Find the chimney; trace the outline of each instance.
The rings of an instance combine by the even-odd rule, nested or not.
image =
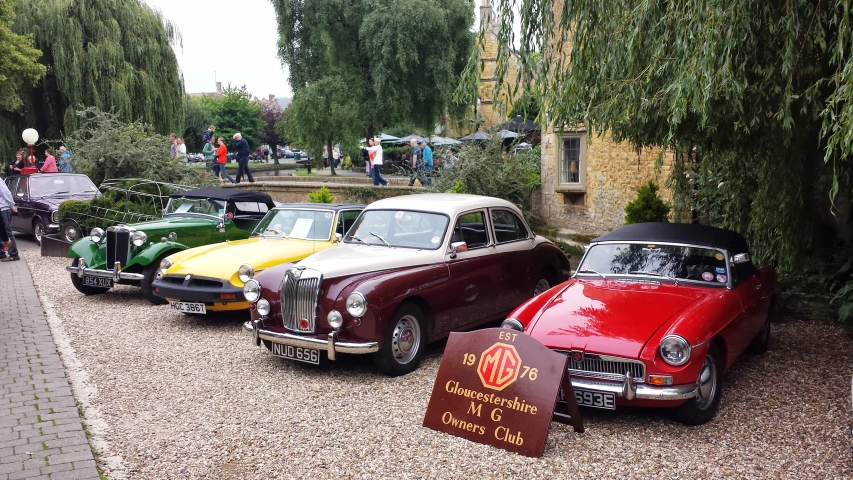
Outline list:
[[[217,93],[218,95],[222,95],[222,82],[216,82],[216,87]]]
[[[490,26],[494,20],[493,11],[490,0],[481,0],[480,13],[480,21],[481,25],[485,25]]]
[[[276,96],[274,94],[270,94],[269,97],[269,101],[271,102],[275,102]]]

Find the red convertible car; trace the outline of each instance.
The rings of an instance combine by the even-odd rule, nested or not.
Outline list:
[[[473,195],[425,194],[396,197],[374,202],[365,209],[342,240],[342,244],[305,258],[296,265],[286,264],[267,269],[245,283],[244,294],[251,305],[252,320],[244,324],[244,330],[252,335],[256,344],[262,343],[276,356],[317,364],[322,351],[333,361],[339,353],[372,354],[379,369],[392,376],[416,370],[427,343],[447,337],[451,331],[469,329],[500,319],[521,303],[568,278],[570,271],[568,259],[559,248],[531,231],[517,207],[501,199]]]
[[[687,424],[701,424],[713,419],[721,399],[723,374],[745,350],[762,354],[768,347],[777,291],[776,273],[772,267],[756,268],[750,260],[745,239],[737,233],[709,226],[690,224],[649,223],[624,226],[591,242],[574,277],[518,307],[501,326],[523,331],[553,350],[569,355],[569,370],[577,404],[613,410],[617,405],[675,407],[676,418]]]

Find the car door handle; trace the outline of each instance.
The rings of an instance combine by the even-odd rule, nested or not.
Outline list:
[[[756,286],[756,290],[760,290],[762,288],[762,284],[757,284]]]

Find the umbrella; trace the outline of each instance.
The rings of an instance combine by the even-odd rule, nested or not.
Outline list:
[[[413,139],[420,143],[421,140],[425,140],[425,137],[422,137],[416,134],[412,134],[405,137],[399,138],[395,141],[395,143],[400,144],[408,144]]]
[[[501,126],[503,129],[515,132],[538,131],[540,130],[540,126],[534,121],[529,119],[525,119],[520,115],[516,115],[512,120]]]
[[[461,144],[462,142],[451,138],[435,135],[429,138],[429,142],[436,146],[443,146]]]
[[[517,133],[507,130],[501,130],[497,132],[498,137],[502,139],[508,139],[520,137],[521,135]]]
[[[463,142],[467,142],[482,141],[488,140],[490,137],[482,131],[477,130],[473,133],[460,138],[459,140]]]
[[[378,135],[378,138],[380,138],[380,143],[389,143],[398,141],[400,139],[397,137],[393,136],[382,133]],[[361,139],[360,143],[366,143],[366,139]]]

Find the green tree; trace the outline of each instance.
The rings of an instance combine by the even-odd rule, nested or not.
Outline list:
[[[202,137],[207,129],[212,123],[210,114],[206,109],[204,103],[201,98],[196,97],[184,96],[183,106],[184,110],[183,132],[182,135],[187,146],[188,152],[199,152],[203,149]]]
[[[261,115],[263,108],[260,104],[253,102],[245,86],[233,87],[229,86],[223,90],[222,98],[208,97],[202,97],[202,103],[212,122],[217,128],[216,132],[217,136],[223,136],[228,142],[234,134],[238,132],[247,140],[251,148],[256,148],[259,144],[259,137],[262,133],[263,127]]]
[[[314,161],[322,161],[322,154],[324,145],[331,153],[333,142],[340,141],[346,144],[351,144],[358,133],[358,111],[350,100],[353,94],[350,88],[351,82],[343,77],[335,75],[326,77],[296,91],[292,102],[280,123],[280,133],[306,150]],[[336,174],[332,163],[332,175]]]
[[[599,0],[547,0],[523,3],[513,10],[513,0],[495,0],[502,17],[498,54],[497,81],[506,81],[509,49],[515,50],[521,63],[519,84],[530,86],[542,99],[541,124],[570,126],[584,121],[589,131],[610,133],[617,141],[627,141],[638,148],[648,146],[672,148],[677,156],[670,185],[676,193],[674,205],[677,216],[693,207],[703,216],[722,226],[738,229],[748,235],[758,260],[788,268],[819,244],[817,232],[828,227],[843,239],[852,239],[850,157],[853,152],[853,70],[851,12],[848,0],[770,2],[762,0],[685,0],[606,2]],[[468,68],[466,90],[481,66],[471,61]],[[827,197],[834,198],[836,209],[831,213]],[[522,27],[518,34],[512,30],[515,21]],[[716,189],[728,193],[711,196]]]
[[[279,55],[289,69],[291,85],[297,91],[331,74],[348,77],[350,97],[346,100],[357,113],[355,119],[362,135],[369,137],[389,125],[410,122],[431,131],[440,115],[450,110],[459,111],[463,108],[452,103],[452,95],[473,45],[472,40],[473,3],[469,0],[375,0],[353,1],[331,0],[273,0],[279,27]]]
[[[178,131],[183,119],[182,97],[183,84],[172,44],[181,42],[178,30],[159,13],[140,0],[87,1],[83,0],[19,0],[16,5],[16,18],[12,28],[16,33],[31,36],[36,47],[44,53],[39,60],[46,68],[46,74],[38,85],[31,89],[22,91],[23,105],[20,115],[0,115],[0,133],[13,136],[12,145],[18,144],[21,128],[35,127],[44,138],[56,138],[78,127],[77,109],[93,106],[105,111],[111,111],[124,121],[138,120],[151,125],[161,134]]]
[[[670,208],[658,195],[659,186],[652,181],[650,181],[639,188],[637,198],[626,205],[625,209],[625,224],[629,224],[649,222],[667,222]]]
[[[24,87],[33,85],[45,75],[46,67],[37,62],[42,52],[33,47],[33,42],[31,38],[13,33],[11,28],[16,16],[13,8],[14,0],[0,0],[0,111],[15,112],[23,106],[21,91]]]
[[[262,116],[262,131],[259,138],[261,142],[269,145],[273,159],[276,164],[280,163],[278,157],[278,145],[284,144],[286,138],[279,135],[279,131],[277,127],[279,122],[282,117],[282,111],[277,105],[273,104],[263,109]]]
[[[513,104],[509,115],[509,119],[512,119],[517,116],[520,116],[525,119],[535,119],[539,116],[540,106],[538,97],[534,94],[528,91],[524,91]]]

